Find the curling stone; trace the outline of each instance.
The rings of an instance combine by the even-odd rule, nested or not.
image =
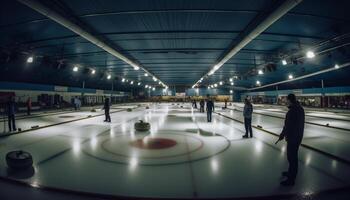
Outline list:
[[[92,109],[91,112],[96,112],[96,109]]]
[[[146,106],[146,109],[149,109],[149,106]]]
[[[16,150],[18,151],[12,151],[8,153],[7,152],[6,158],[7,166],[8,164],[9,168],[16,170],[22,170],[30,168],[33,164],[33,160],[31,154],[27,152],[20,150]]]
[[[146,123],[141,120],[140,121],[135,123],[134,126],[135,130],[140,131],[148,131],[150,128],[150,124],[146,122]]]
[[[133,110],[131,108],[127,108],[127,112],[131,112]]]

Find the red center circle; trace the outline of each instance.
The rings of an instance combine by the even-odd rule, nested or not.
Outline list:
[[[145,149],[150,149],[148,150],[157,149],[163,149],[172,147],[176,145],[178,143],[175,141],[170,139],[162,138],[145,138],[143,139],[138,139],[134,141],[130,142],[130,145],[138,148]]]

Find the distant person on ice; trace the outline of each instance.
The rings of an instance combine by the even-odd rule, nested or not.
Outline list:
[[[250,134],[251,139],[253,136],[251,123],[252,119],[253,107],[250,101],[246,98],[244,102],[245,106],[244,104],[243,113],[244,119],[245,131],[245,135],[241,136],[244,138],[248,138],[248,131]]]
[[[211,122],[212,118],[212,113],[214,110],[214,103],[213,101],[209,96],[208,94],[207,97],[206,107],[207,115],[207,121],[210,122]]]
[[[197,109],[197,104],[196,100],[193,100],[192,105],[193,108]]]
[[[106,98],[104,103],[104,107],[103,108],[105,112],[105,118],[104,122],[111,122],[110,113],[109,114],[110,109],[110,105],[109,98]]]
[[[204,114],[204,110],[205,102],[202,98],[200,101],[200,112],[203,112]]]
[[[26,103],[27,109],[27,115],[30,115],[31,113],[32,104],[31,99],[29,96]]]
[[[12,129],[14,131],[18,130],[16,129],[15,118],[15,112],[16,106],[15,102],[14,97],[10,97],[8,102],[7,105],[7,109],[6,109],[8,117],[8,124],[9,130],[11,133]]]
[[[294,185],[298,170],[298,150],[302,140],[303,136],[304,129],[305,115],[304,110],[300,104],[296,99],[296,96],[293,94],[289,94],[287,97],[287,102],[289,110],[286,115],[285,120],[284,126],[281,134],[280,135],[279,140],[285,139],[287,142],[287,158],[289,165],[288,171],[282,172],[282,175],[288,178],[280,183],[283,186],[290,186]]]

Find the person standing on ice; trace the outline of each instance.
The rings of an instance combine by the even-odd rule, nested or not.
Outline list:
[[[110,113],[109,114],[110,109],[110,105],[109,98],[106,98],[104,103],[104,107],[103,108],[105,112],[105,118],[104,122],[111,122]]]
[[[287,158],[289,165],[288,171],[282,172],[282,176],[286,177],[288,178],[280,183],[283,186],[290,186],[294,185],[298,170],[298,150],[302,140],[304,131],[305,115],[304,110],[300,104],[296,99],[296,96],[293,94],[289,94],[287,97],[287,102],[289,110],[286,115],[285,120],[284,126],[282,132],[279,137],[279,141],[285,139],[287,143]]]
[[[200,102],[200,112],[203,112],[204,114],[204,109],[205,103],[203,99],[201,99]]]
[[[27,109],[27,115],[30,115],[31,113],[32,104],[31,99],[29,96],[26,103]]]
[[[208,94],[207,97],[206,107],[207,115],[207,121],[210,122],[211,122],[212,118],[212,113],[214,110],[214,103],[213,101],[209,96]]]
[[[16,129],[15,118],[16,104],[14,98],[15,97],[9,97],[9,102],[8,100],[6,111],[7,111],[8,119],[8,124],[9,130],[11,133],[12,129],[14,131],[18,130]]]
[[[251,123],[252,119],[253,107],[250,101],[246,98],[244,102],[245,106],[244,104],[243,113],[244,119],[245,131],[245,135],[241,136],[244,138],[248,138],[248,131],[250,134],[251,139],[253,136]]]

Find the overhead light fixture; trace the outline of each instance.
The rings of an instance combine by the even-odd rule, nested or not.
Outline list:
[[[339,65],[337,64],[336,63],[334,67],[337,69],[339,69]]]
[[[76,72],[80,69],[76,66],[74,66],[73,69],[74,72]]]
[[[308,50],[306,54],[307,58],[314,58],[315,57],[315,53],[314,52],[309,50],[309,52]]]
[[[284,59],[283,58],[282,63],[283,65],[287,65],[287,61]]]
[[[137,85],[141,85],[140,81]]]
[[[260,69],[259,71],[258,69],[258,74],[261,75],[265,73]]]
[[[229,81],[232,82],[233,80],[233,78],[230,78]]]
[[[145,88],[148,88],[148,85],[145,85]]]
[[[160,80],[159,82],[160,86],[162,84]]]
[[[256,85],[260,85],[261,84],[259,80],[257,80],[256,83]]]
[[[125,78],[122,78],[122,82],[125,82]]]
[[[111,79],[111,75],[109,74],[107,77],[107,79]]]
[[[153,79],[156,83],[157,79],[157,78],[153,77]]]
[[[291,79],[293,79],[294,78],[292,74],[289,74],[288,78]]]
[[[34,57],[33,56],[29,56],[26,61],[28,63],[33,63],[34,59]]]
[[[140,69],[137,65],[136,67],[135,65],[134,70],[139,70]]]
[[[210,86],[208,86],[208,89],[210,89]]]
[[[146,73],[143,75],[147,77],[149,75]]]
[[[94,70],[93,68],[91,71],[91,74],[95,74],[96,72],[95,68]]]
[[[132,86],[134,82],[132,81],[130,83]]]
[[[215,83],[214,86],[215,87],[219,86]]]
[[[223,85],[223,82],[221,81],[218,83],[221,85]]]
[[[231,85],[234,85],[234,82],[231,82]]]
[[[155,88],[153,86],[152,90],[155,91]]]
[[[233,92],[233,90],[230,90],[230,94],[234,93]]]

